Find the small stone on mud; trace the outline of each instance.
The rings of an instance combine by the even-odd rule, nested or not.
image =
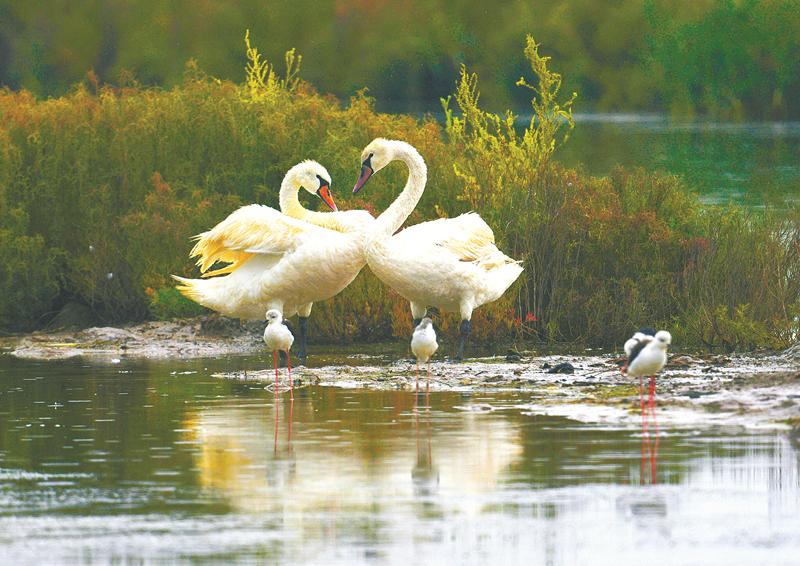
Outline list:
[[[549,367],[549,364],[545,364],[542,368],[546,369],[545,366],[547,366],[550,368],[548,369],[547,373],[556,374],[570,374],[574,373],[575,369],[571,363],[567,362],[563,362],[553,366]]]
[[[716,392],[712,391],[701,391],[691,390],[686,392],[683,394],[691,399],[695,399],[698,398],[702,396],[710,395]]]
[[[507,362],[518,362],[522,360],[522,355],[517,351],[513,349],[508,349],[506,353],[505,358]]]

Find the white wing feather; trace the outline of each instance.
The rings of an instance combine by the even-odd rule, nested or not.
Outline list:
[[[282,255],[293,251],[306,242],[308,238],[325,237],[332,231],[302,221],[291,218],[270,207],[255,204],[239,208],[212,229],[202,233],[195,237],[197,241],[191,253],[191,257],[197,257],[197,264],[202,272],[207,276],[229,273],[241,265],[254,254],[269,254]],[[218,261],[230,263],[227,267],[210,272],[207,270]]]
[[[477,213],[471,212],[452,218],[444,218],[418,224],[405,229],[394,236],[396,241],[412,249],[421,246],[435,245],[450,253],[457,261],[474,262],[488,270],[510,263],[519,263],[501,252],[496,246],[493,231]]]

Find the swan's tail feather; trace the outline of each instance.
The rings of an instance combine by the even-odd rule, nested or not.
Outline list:
[[[220,275],[228,274],[233,272],[244,264],[245,260],[249,257],[249,254],[241,254],[248,256],[241,259],[242,260],[237,260],[224,267],[209,271],[202,274],[202,278],[208,278]]]
[[[489,271],[489,283],[487,293],[486,302],[491,302],[500,298],[505,292],[517,279],[523,271],[520,261],[513,261],[510,263],[506,263],[500,267]]]
[[[490,272],[494,270],[500,269],[509,264],[521,264],[521,260],[515,260],[506,255],[493,245],[492,244],[492,249],[483,251],[489,251],[485,255],[475,260],[477,265]]]
[[[180,284],[175,287],[182,295],[191,300],[205,306],[206,294],[203,292],[202,285],[205,281],[194,279],[190,279],[174,275],[171,276]]]

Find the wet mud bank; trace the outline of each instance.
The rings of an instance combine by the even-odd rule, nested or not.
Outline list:
[[[611,356],[540,356],[526,352],[520,361],[508,362],[503,358],[485,358],[470,360],[463,363],[435,362],[431,364],[430,392],[445,391],[460,391],[473,398],[484,390],[523,390],[529,398],[526,407],[469,403],[469,411],[523,410],[533,415],[562,416],[589,423],[625,424],[638,425],[641,417],[639,381],[620,374],[618,358]],[[655,401],[657,417],[662,426],[729,425],[756,427],[800,428],[800,363],[778,356],[714,356],[706,359],[675,354],[667,368],[658,376]],[[405,361],[372,364],[361,357],[357,366],[343,363],[321,367],[297,367],[292,373],[295,388],[314,385],[356,388],[416,390],[415,364]],[[274,389],[275,372],[269,369],[214,374],[218,378],[263,384],[266,389]],[[280,373],[279,390],[284,391],[289,385],[283,368]],[[424,369],[419,378],[420,391],[427,389]],[[647,381],[643,394],[647,396]]]
[[[504,356],[470,359],[463,363],[436,361],[431,364],[430,391],[459,391],[471,396],[486,390],[524,390],[529,403],[524,407],[514,406],[535,415],[559,415],[590,423],[637,424],[640,418],[639,382],[619,373],[620,358],[610,355],[547,355],[530,350],[508,359]],[[663,426],[690,426],[694,424],[781,427],[800,431],[800,357],[790,350],[780,355],[691,356],[673,353],[667,368],[658,376],[656,393],[657,417]],[[79,356],[96,363],[114,362],[126,358],[164,359],[194,358],[257,354],[265,360],[260,323],[244,325],[214,316],[167,322],[152,322],[120,328],[106,327],[75,331],[43,332],[0,340],[3,353],[30,360],[62,360]],[[405,344],[396,343],[382,346],[313,347],[310,367],[296,367],[292,373],[296,389],[314,385],[354,388],[415,390],[415,366],[406,359]],[[246,382],[256,387],[274,388],[274,370],[253,358],[252,370],[213,374],[218,378]],[[492,411],[510,409],[497,404],[470,404],[471,410]],[[288,387],[285,369],[280,370],[280,389]],[[425,369],[420,373],[420,388],[426,389]]]
[[[0,348],[16,358],[38,360],[55,360],[72,358],[80,356],[99,361],[123,357],[136,358],[188,358],[251,353],[263,348],[262,336],[263,324],[243,324],[223,317],[210,316],[170,321],[158,321],[120,327],[95,327],[79,330],[43,331],[25,335],[0,339]]]

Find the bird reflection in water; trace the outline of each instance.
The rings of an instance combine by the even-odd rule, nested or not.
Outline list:
[[[292,446],[292,434],[294,399],[283,399],[276,394],[275,401],[274,443],[272,459],[267,458],[266,480],[268,485],[278,488],[282,490],[293,484],[296,478],[297,468],[296,458]],[[279,449],[279,441],[282,419],[286,424],[286,446],[284,451]],[[289,418],[280,419],[281,405],[284,409],[283,413]]]
[[[290,456],[292,453],[292,436],[293,416],[294,398],[292,397],[289,401],[287,433],[287,446],[286,451]],[[279,425],[280,406],[281,406],[280,400],[276,388],[275,399],[275,413],[274,452],[276,456],[278,453],[278,443],[280,426]]]
[[[438,490],[439,482],[439,470],[433,465],[431,441],[429,392],[425,394],[425,405],[421,406],[420,401],[423,396],[422,392],[414,394],[414,409],[416,441],[416,460],[411,472],[415,496],[424,497],[432,495]],[[419,418],[422,412],[422,419]]]
[[[655,407],[655,376],[651,376],[648,389],[648,398],[646,403],[644,396],[644,387],[642,379],[640,377],[640,401],[642,425],[641,458],[641,469],[640,480],[642,484],[647,483],[647,472],[649,467],[649,483],[653,484],[657,484],[657,460],[660,437],[660,432],[657,419]]]

